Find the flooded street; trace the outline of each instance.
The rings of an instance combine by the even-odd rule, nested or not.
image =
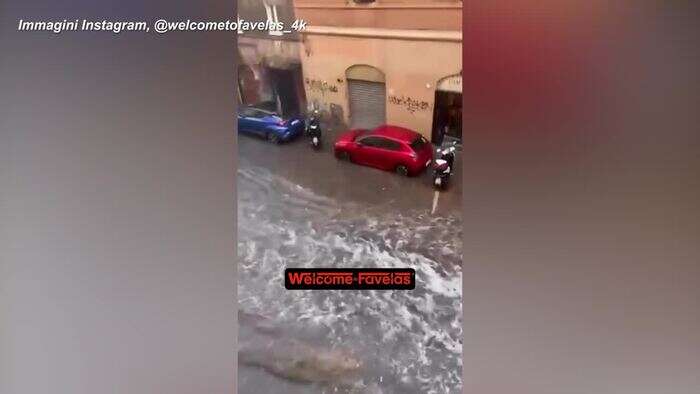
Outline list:
[[[239,392],[243,394],[264,393],[459,393],[462,389],[462,252],[461,185],[457,182],[452,189],[440,194],[440,203],[432,215],[433,192],[427,175],[415,178],[402,178],[394,174],[335,160],[328,145],[322,152],[312,152],[303,139],[289,145],[274,145],[245,136],[239,136],[238,193],[238,308],[254,319],[240,319],[239,354]],[[283,270],[288,267],[411,268],[416,269],[416,290],[410,291],[289,291],[284,288]],[[298,357],[319,357],[323,362],[298,364]],[[295,379],[279,371],[296,373],[302,364],[304,379]],[[293,353],[291,364],[284,364],[285,351]],[[336,360],[346,354],[352,362]]]

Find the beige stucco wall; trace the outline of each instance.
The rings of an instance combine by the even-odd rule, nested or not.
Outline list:
[[[386,115],[387,123],[407,127],[417,131],[430,139],[432,128],[433,108],[436,84],[441,78],[460,73],[462,66],[461,61],[462,57],[461,42],[418,40],[410,40],[306,34],[304,40],[301,57],[308,104],[318,101],[324,110],[329,110],[330,103],[342,107],[345,122],[349,123],[348,93],[345,72],[348,67],[357,64],[366,64],[382,70],[385,75],[387,92]]]
[[[296,17],[302,19],[312,26],[366,27],[396,29],[446,30],[461,31],[463,2],[459,0],[377,0],[372,3],[359,4],[349,0],[295,0],[294,4]]]

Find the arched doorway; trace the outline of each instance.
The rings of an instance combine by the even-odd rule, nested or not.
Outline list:
[[[446,77],[438,81],[436,85],[434,110],[433,119],[432,142],[436,144],[455,141],[462,144],[462,77],[461,73]]]
[[[258,92],[258,82],[252,69],[252,68],[244,64],[238,66],[238,83],[242,104],[254,104],[260,101],[260,98]]]
[[[386,123],[386,89],[384,72],[374,67],[367,65],[355,65],[350,67],[346,71],[346,78],[348,89],[349,109],[350,123],[352,128],[365,128],[370,129]]]

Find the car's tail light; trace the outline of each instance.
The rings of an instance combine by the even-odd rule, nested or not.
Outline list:
[[[417,157],[417,156],[416,152],[411,151],[410,153],[409,151],[409,156],[412,158],[416,159]]]

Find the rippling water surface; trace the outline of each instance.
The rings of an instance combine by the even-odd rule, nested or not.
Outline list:
[[[388,205],[369,207],[327,199],[258,167],[238,170],[238,198],[239,309],[268,317],[279,327],[296,327],[318,346],[350,348],[365,364],[359,384],[374,385],[376,393],[462,393],[462,271],[461,218],[432,216],[428,210],[400,211]],[[283,270],[287,267],[410,267],[416,270],[417,287],[412,291],[287,291],[284,287]],[[240,381],[256,381],[254,386],[266,393],[311,393],[356,392],[342,385],[317,385],[283,382],[257,369],[239,371]],[[240,392],[247,394],[252,392],[244,384]],[[238,340],[244,344],[248,339],[242,336]]]

